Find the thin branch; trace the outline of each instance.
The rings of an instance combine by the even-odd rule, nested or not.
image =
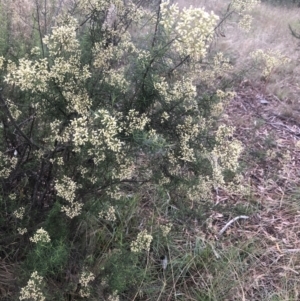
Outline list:
[[[32,198],[31,206],[35,206],[37,202],[37,199],[40,203],[41,199],[38,199],[38,189],[40,185],[40,183],[44,173],[45,162],[43,159],[41,162],[39,174],[36,180],[33,193]],[[38,205],[40,205],[39,203]]]
[[[219,232],[218,234],[219,238],[228,228],[231,224],[240,219],[247,219],[250,217],[246,216],[240,215],[242,216],[238,216],[229,221]]]
[[[222,24],[223,22],[224,24],[225,20],[229,18],[235,11],[231,11],[231,12],[224,16],[224,17],[215,27],[213,31],[217,31],[215,30],[218,29]]]
[[[292,28],[290,24],[289,23],[289,28],[291,32],[292,36],[293,36],[298,39],[300,39],[300,34],[297,34]]]
[[[30,139],[20,128],[17,124],[13,117],[12,116],[8,107],[3,98],[1,94],[0,95],[0,101],[1,101],[10,120],[17,131],[29,144],[34,146],[38,149],[42,149],[44,148],[40,146]]]
[[[43,55],[43,59],[45,57],[44,46],[42,38],[42,34],[40,22],[40,18],[39,5],[37,1],[37,0],[36,1],[37,18],[38,28],[40,40]]]
[[[190,55],[187,55],[184,59],[173,68],[169,71],[168,70],[168,75],[169,75],[179,67],[185,62],[188,61],[189,57],[190,59]]]
[[[300,249],[282,249],[282,252],[285,253],[300,253]]]
[[[160,10],[161,0],[159,0],[157,14],[157,18],[155,26],[155,31],[153,37],[152,44],[152,48],[154,47],[156,40],[158,29],[158,27],[160,19]]]
[[[44,0],[44,10],[45,8],[44,15],[44,35],[48,34],[47,33],[47,5],[48,7],[47,2],[47,0]]]

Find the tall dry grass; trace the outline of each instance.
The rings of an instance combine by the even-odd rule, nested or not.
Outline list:
[[[42,36],[48,33],[55,24],[58,15],[73,5],[73,0],[55,0],[51,1],[47,0],[12,0],[8,1],[4,0],[0,0],[0,9],[2,14],[5,14],[6,28],[2,28],[3,31],[6,30],[9,37],[9,44],[13,41],[25,40],[30,43],[36,38],[40,31]]]
[[[273,94],[288,105],[298,106],[298,102],[300,75],[300,64],[298,64],[300,57],[300,41],[293,37],[290,32],[289,25],[300,31],[300,7],[273,6],[266,3],[262,3],[252,12],[253,20],[253,25],[251,30],[247,33],[238,28],[235,17],[225,22],[225,27],[224,29],[225,37],[218,37],[216,44],[216,51],[221,51],[228,57],[235,66],[236,75],[242,75],[256,84],[264,86],[264,92],[267,94]],[[275,69],[266,83],[260,82],[261,70],[253,70],[247,73],[254,64],[249,54],[258,49],[266,50],[270,49],[279,51],[284,55],[291,59],[290,63]],[[208,11],[212,10],[220,16],[225,12],[230,1],[225,0],[187,0],[189,1],[179,0],[178,3],[181,8],[192,5],[195,7],[203,7]]]

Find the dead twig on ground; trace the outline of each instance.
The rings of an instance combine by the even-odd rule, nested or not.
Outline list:
[[[219,232],[218,234],[219,238],[228,228],[231,224],[240,219],[247,219],[250,217],[242,215],[240,216],[238,216],[229,221]]]

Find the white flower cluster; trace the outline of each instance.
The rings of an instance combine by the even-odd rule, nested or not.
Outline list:
[[[224,107],[226,107],[229,103],[236,95],[236,93],[231,91],[226,91],[218,90],[217,89],[216,94],[220,101],[217,103],[212,105],[211,108],[211,114],[213,117],[217,117],[221,115],[222,112],[223,114]]]
[[[91,75],[88,65],[81,66],[80,59],[81,52],[79,47],[79,43],[76,37],[76,28],[77,24],[76,20],[69,16],[68,23],[54,28],[50,36],[45,36],[44,41],[48,48],[52,60],[44,59],[33,61],[23,58],[19,60],[18,66],[8,60],[8,72],[5,78],[5,82],[17,86],[22,90],[30,90],[33,92],[46,92],[50,87],[49,83],[54,80],[60,87],[62,94],[67,102],[67,108],[69,112],[77,112],[80,114],[86,114],[91,104],[87,91],[83,88],[79,89],[77,84],[84,83]],[[62,57],[65,52],[69,54],[68,59]]]
[[[171,93],[170,92],[169,84],[167,83],[165,79],[161,77],[162,78],[158,78],[158,80],[154,82],[154,86],[155,88],[159,93],[164,98],[167,103],[171,102],[171,101],[173,98]]]
[[[39,47],[33,47],[31,50],[31,54],[36,56],[40,55],[41,51]]]
[[[3,56],[0,56],[0,71],[2,69],[4,65],[5,59]]]
[[[136,166],[133,161],[132,158],[127,158],[129,157],[122,153],[118,153],[117,155],[116,153],[116,161],[118,164],[117,168],[114,168],[112,171],[112,178],[121,180],[128,179],[132,178],[136,169]]]
[[[126,130],[126,134],[128,135],[133,133],[135,130],[139,130],[142,131],[150,120],[145,114],[140,115],[138,112],[132,109],[132,110],[129,111],[127,116],[126,117],[126,121],[123,125],[122,127]]]
[[[75,151],[80,152],[80,150],[79,146],[85,145],[89,140],[88,127],[88,123],[87,116],[83,116],[85,117],[76,118],[71,121],[71,127],[73,134],[73,140],[75,147]]]
[[[99,212],[99,217],[108,221],[112,221],[112,222],[116,220],[115,209],[113,206],[110,206],[107,210]]]
[[[168,120],[170,116],[167,112],[163,112],[161,115],[161,123],[163,123]]]
[[[290,59],[281,54],[279,51],[273,50],[270,49],[266,51],[260,49],[255,51],[250,54],[251,56],[257,64],[258,67],[263,69],[263,76],[267,77],[277,68],[282,65],[284,65],[291,61],[290,60]]]
[[[73,218],[79,215],[81,215],[80,214],[82,210],[83,204],[79,202],[75,201],[66,206],[62,206],[61,211],[66,213],[67,216],[72,219]]]
[[[109,296],[107,301],[119,301],[120,299],[119,300],[118,292],[116,291],[114,292],[113,293],[113,294]]]
[[[43,39],[43,43],[47,45],[51,56],[55,56],[61,54],[62,51],[72,52],[76,52],[79,48],[79,43],[76,37],[76,29],[78,25],[77,20],[68,15],[68,20],[65,20],[66,25],[62,24],[57,27],[52,28],[52,32],[51,35],[46,35]]]
[[[246,32],[249,32],[250,31],[253,19],[253,16],[252,16],[248,14],[244,14],[246,15],[243,15],[241,19],[239,21],[238,26]]]
[[[184,8],[183,11],[180,11],[177,4],[169,5],[169,1],[166,1],[161,4],[161,19],[160,23],[165,29],[170,38],[174,38],[174,47],[179,54],[183,56],[189,56],[196,60],[198,60],[206,56],[210,41],[212,40],[216,23],[219,17],[212,12],[209,14],[204,9],[191,7],[189,8]]]
[[[15,201],[17,199],[17,195],[15,193],[11,193],[13,194],[8,195],[9,199],[13,201]]]
[[[224,102],[224,101],[227,102],[233,99],[236,95],[236,93],[231,91],[225,92],[221,90],[217,90],[217,94],[218,98]]]
[[[12,116],[15,120],[18,119],[18,118],[22,113],[14,103],[7,99],[7,105],[9,109]]]
[[[221,125],[218,130],[216,134],[216,138],[217,144],[212,152],[214,156],[218,157],[221,165],[225,168],[236,172],[238,165],[238,159],[243,149],[242,144],[237,140],[232,137],[234,128],[223,125]]]
[[[24,91],[26,90],[30,90],[34,92],[46,92],[47,88],[48,80],[49,76],[48,67],[48,63],[46,59],[41,59],[34,62],[24,58],[19,59],[19,65],[18,67],[13,64],[11,64],[10,72],[5,76],[4,81],[12,85],[14,84]]]
[[[66,213],[67,217],[73,218],[79,215],[81,212],[83,205],[82,203],[75,201],[75,192],[77,188],[77,184],[70,178],[66,176],[64,176],[60,181],[58,180],[55,181],[55,188],[57,192],[57,195],[66,200],[69,204],[66,206],[62,206],[61,210]]]
[[[179,124],[177,127],[177,131],[180,137],[180,147],[181,155],[180,159],[184,161],[193,162],[195,159],[194,152],[194,148],[190,147],[190,143],[194,140],[199,132],[199,125],[194,123],[193,124],[193,120],[191,116],[187,116],[185,121],[184,124]]]
[[[107,189],[106,190],[105,192],[107,196],[108,196],[112,199],[116,200],[120,200],[123,195],[124,194],[120,191],[120,187],[118,186],[114,186],[116,187],[111,187]]]
[[[206,178],[200,178],[198,179],[198,183],[194,185],[188,190],[187,195],[189,200],[193,202],[209,201],[212,200],[212,182],[208,177]]]
[[[85,88],[81,87],[81,88],[78,87],[79,83],[84,84],[87,79],[91,77],[91,74],[87,65],[81,67],[80,58],[80,52],[78,49],[78,53],[67,58],[61,57],[56,57],[50,69],[49,75],[49,79],[53,79],[60,87],[62,91],[61,92],[63,96],[67,102],[67,109],[70,113],[75,111],[82,115],[86,114],[91,104],[91,101]]]
[[[17,164],[18,160],[16,157],[11,157],[7,156],[0,151],[0,178],[7,178],[10,174]]]
[[[25,208],[23,207],[21,207],[19,208],[13,212],[13,214],[16,218],[21,219],[23,219],[25,212]]]
[[[81,297],[89,297],[90,295],[90,290],[89,283],[95,279],[95,277],[93,273],[91,272],[83,271],[80,276],[79,282],[81,285],[81,287],[79,293]]]
[[[98,69],[102,69],[109,78],[104,79],[110,85],[116,83],[120,90],[124,92],[127,89],[128,83],[125,77],[125,69],[124,67],[113,69],[111,67],[113,62],[120,64],[123,60],[126,55],[135,54],[140,60],[141,53],[143,53],[143,50],[138,50],[135,46],[131,39],[130,33],[119,32],[110,30],[110,32],[104,33],[104,37],[103,42],[96,43],[92,49],[94,57],[94,66]],[[105,41],[113,38],[119,38],[120,42],[116,45],[112,44],[106,45]]]
[[[46,232],[43,228],[39,228],[41,229],[38,229],[34,235],[34,236],[29,238],[30,240],[31,241],[35,243],[39,243],[39,242],[43,243],[47,243],[51,241],[50,238],[50,237],[47,231]]]
[[[103,11],[108,10],[111,4],[112,3],[117,1],[105,0],[80,0],[78,3],[80,9],[82,9],[86,12],[90,13],[96,11]]]
[[[39,276],[37,272],[36,271],[32,273],[30,278],[26,286],[21,289],[19,300],[25,300],[44,301],[45,299],[45,297],[42,292],[41,288],[43,280],[43,277]]]
[[[72,55],[66,59],[63,57],[55,57],[53,64],[51,67],[49,75],[57,83],[63,88],[67,91],[72,91],[72,89],[78,90],[75,82],[72,82],[68,77],[68,84],[64,83],[68,75],[72,75],[76,80],[77,83],[82,82],[91,77],[91,74],[87,65],[85,65],[80,69],[80,51],[78,50],[76,54]]]
[[[26,228],[17,228],[17,230],[19,234],[23,235],[28,232]]]
[[[116,137],[121,130],[118,125],[117,118],[112,116],[108,111],[104,109],[100,109],[96,114],[96,119],[98,119],[101,124],[102,128],[99,128],[92,131],[90,141],[95,147],[93,150],[91,148],[91,155],[96,154],[96,158],[95,162],[96,164],[100,161],[105,159],[104,151],[108,149],[114,152],[120,152],[123,144],[120,140]]]
[[[254,9],[261,1],[259,0],[232,0],[231,3],[231,8],[235,10],[242,14],[243,13],[248,12]]]
[[[241,142],[236,139],[232,138],[234,128],[223,125],[221,125],[218,129],[216,133],[216,141],[217,143],[212,151],[209,155],[209,157],[213,170],[213,178],[214,184],[213,182],[215,188],[222,187],[224,184],[223,170],[227,170],[236,171],[238,164],[238,160],[243,149]]]
[[[172,85],[168,83],[163,77],[159,77],[154,83],[154,87],[167,104],[174,101],[182,100],[182,105],[185,111],[197,109],[197,104],[195,98],[197,94],[196,87],[193,83],[193,77],[187,78],[183,78],[179,79]]]
[[[57,140],[57,142],[62,142],[60,143],[67,142],[71,139],[71,135],[70,133],[65,131],[63,133],[61,129],[63,129],[62,122],[56,119],[55,120],[49,123],[50,130],[50,134],[49,135],[44,141],[49,143],[54,144],[55,140]],[[55,161],[54,159],[53,163]]]
[[[249,13],[260,3],[260,0],[232,0],[231,3],[231,9],[235,11],[240,15],[242,16],[240,20],[239,21],[238,26],[242,29],[247,32],[251,29],[251,26],[253,18]]]
[[[107,46],[103,43],[97,43],[94,45],[93,52],[95,58],[94,61],[94,66],[97,68],[109,69],[109,63],[111,59],[115,56],[116,49],[115,48],[112,44],[107,47],[104,46]]]
[[[60,87],[62,96],[64,97],[67,103],[67,109],[70,113],[75,111],[82,115],[87,113],[91,104],[87,91],[82,87],[78,87],[79,83],[84,84],[87,79],[91,77],[91,74],[88,65],[81,65],[81,54],[79,41],[76,36],[77,22],[72,16],[67,16],[59,26],[53,28],[52,33],[44,37],[43,41],[47,46],[49,50],[50,58],[41,59],[33,61],[23,58],[19,60],[18,66],[14,63],[8,60],[7,74],[4,80],[11,85],[17,86],[22,90],[29,90],[33,92],[47,92],[52,93],[50,84],[52,80]]]
[[[148,234],[147,231],[148,230],[142,230],[138,235],[136,240],[132,242],[131,243],[131,251],[135,253],[138,253],[142,251],[143,250],[149,251],[150,247],[150,245],[153,239],[152,235]]]
[[[199,71],[201,72],[201,80],[210,86],[214,85],[215,81],[216,78],[221,77],[225,74],[229,72],[233,69],[233,66],[229,63],[229,59],[224,57],[223,53],[219,52],[214,57],[212,62],[209,62],[209,65],[207,69],[203,71]]]
[[[77,188],[77,184],[70,178],[66,176],[64,176],[60,181],[58,180],[55,181],[55,188],[57,192],[57,195],[71,203],[72,202],[74,201],[75,197],[75,192]]]
[[[124,68],[120,68],[115,70],[114,69],[106,71],[105,82],[107,83],[112,87],[114,87],[120,89],[121,92],[125,93],[127,90],[129,86],[129,82],[127,81],[125,77],[125,73]]]
[[[165,225],[160,225],[160,227],[162,231],[162,235],[165,237],[167,237],[167,236],[171,230],[171,229],[173,225],[172,223],[169,223]]]

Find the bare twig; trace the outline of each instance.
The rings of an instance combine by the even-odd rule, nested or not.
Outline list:
[[[8,117],[17,131],[29,144],[34,146],[39,149],[42,148],[42,147],[38,145],[23,132],[17,124],[13,117],[12,116],[9,109],[6,104],[1,94],[0,95],[0,100],[2,103],[4,107]]]
[[[43,58],[45,57],[45,53],[44,48],[43,39],[42,37],[43,35],[40,22],[40,8],[38,3],[36,0],[36,6],[37,18],[38,28],[40,40],[43,56]]]
[[[250,217],[246,216],[240,215],[242,216],[238,216],[229,221],[223,228],[219,231],[218,236],[221,236],[228,228],[231,224],[240,219],[247,219]]]
[[[47,2],[47,0],[44,0],[44,9],[45,11],[41,13],[44,14],[44,35],[48,34],[47,33],[47,5],[48,7]]]
[[[293,36],[298,39],[300,39],[300,34],[296,33],[295,29],[294,31],[290,24],[289,23],[289,28],[291,32],[292,36]]]
[[[282,249],[282,252],[285,253],[300,253],[300,249]]]
[[[183,60],[182,59],[180,63],[179,63],[169,71],[168,70],[168,75],[169,75],[179,67],[183,64],[184,64],[184,62],[188,61],[190,59],[190,55],[187,55]]]
[[[155,45],[156,39],[157,37],[158,27],[160,19],[160,10],[161,0],[160,0],[158,4],[157,16],[157,20],[155,26],[155,31],[153,36],[152,47],[152,49]]]

